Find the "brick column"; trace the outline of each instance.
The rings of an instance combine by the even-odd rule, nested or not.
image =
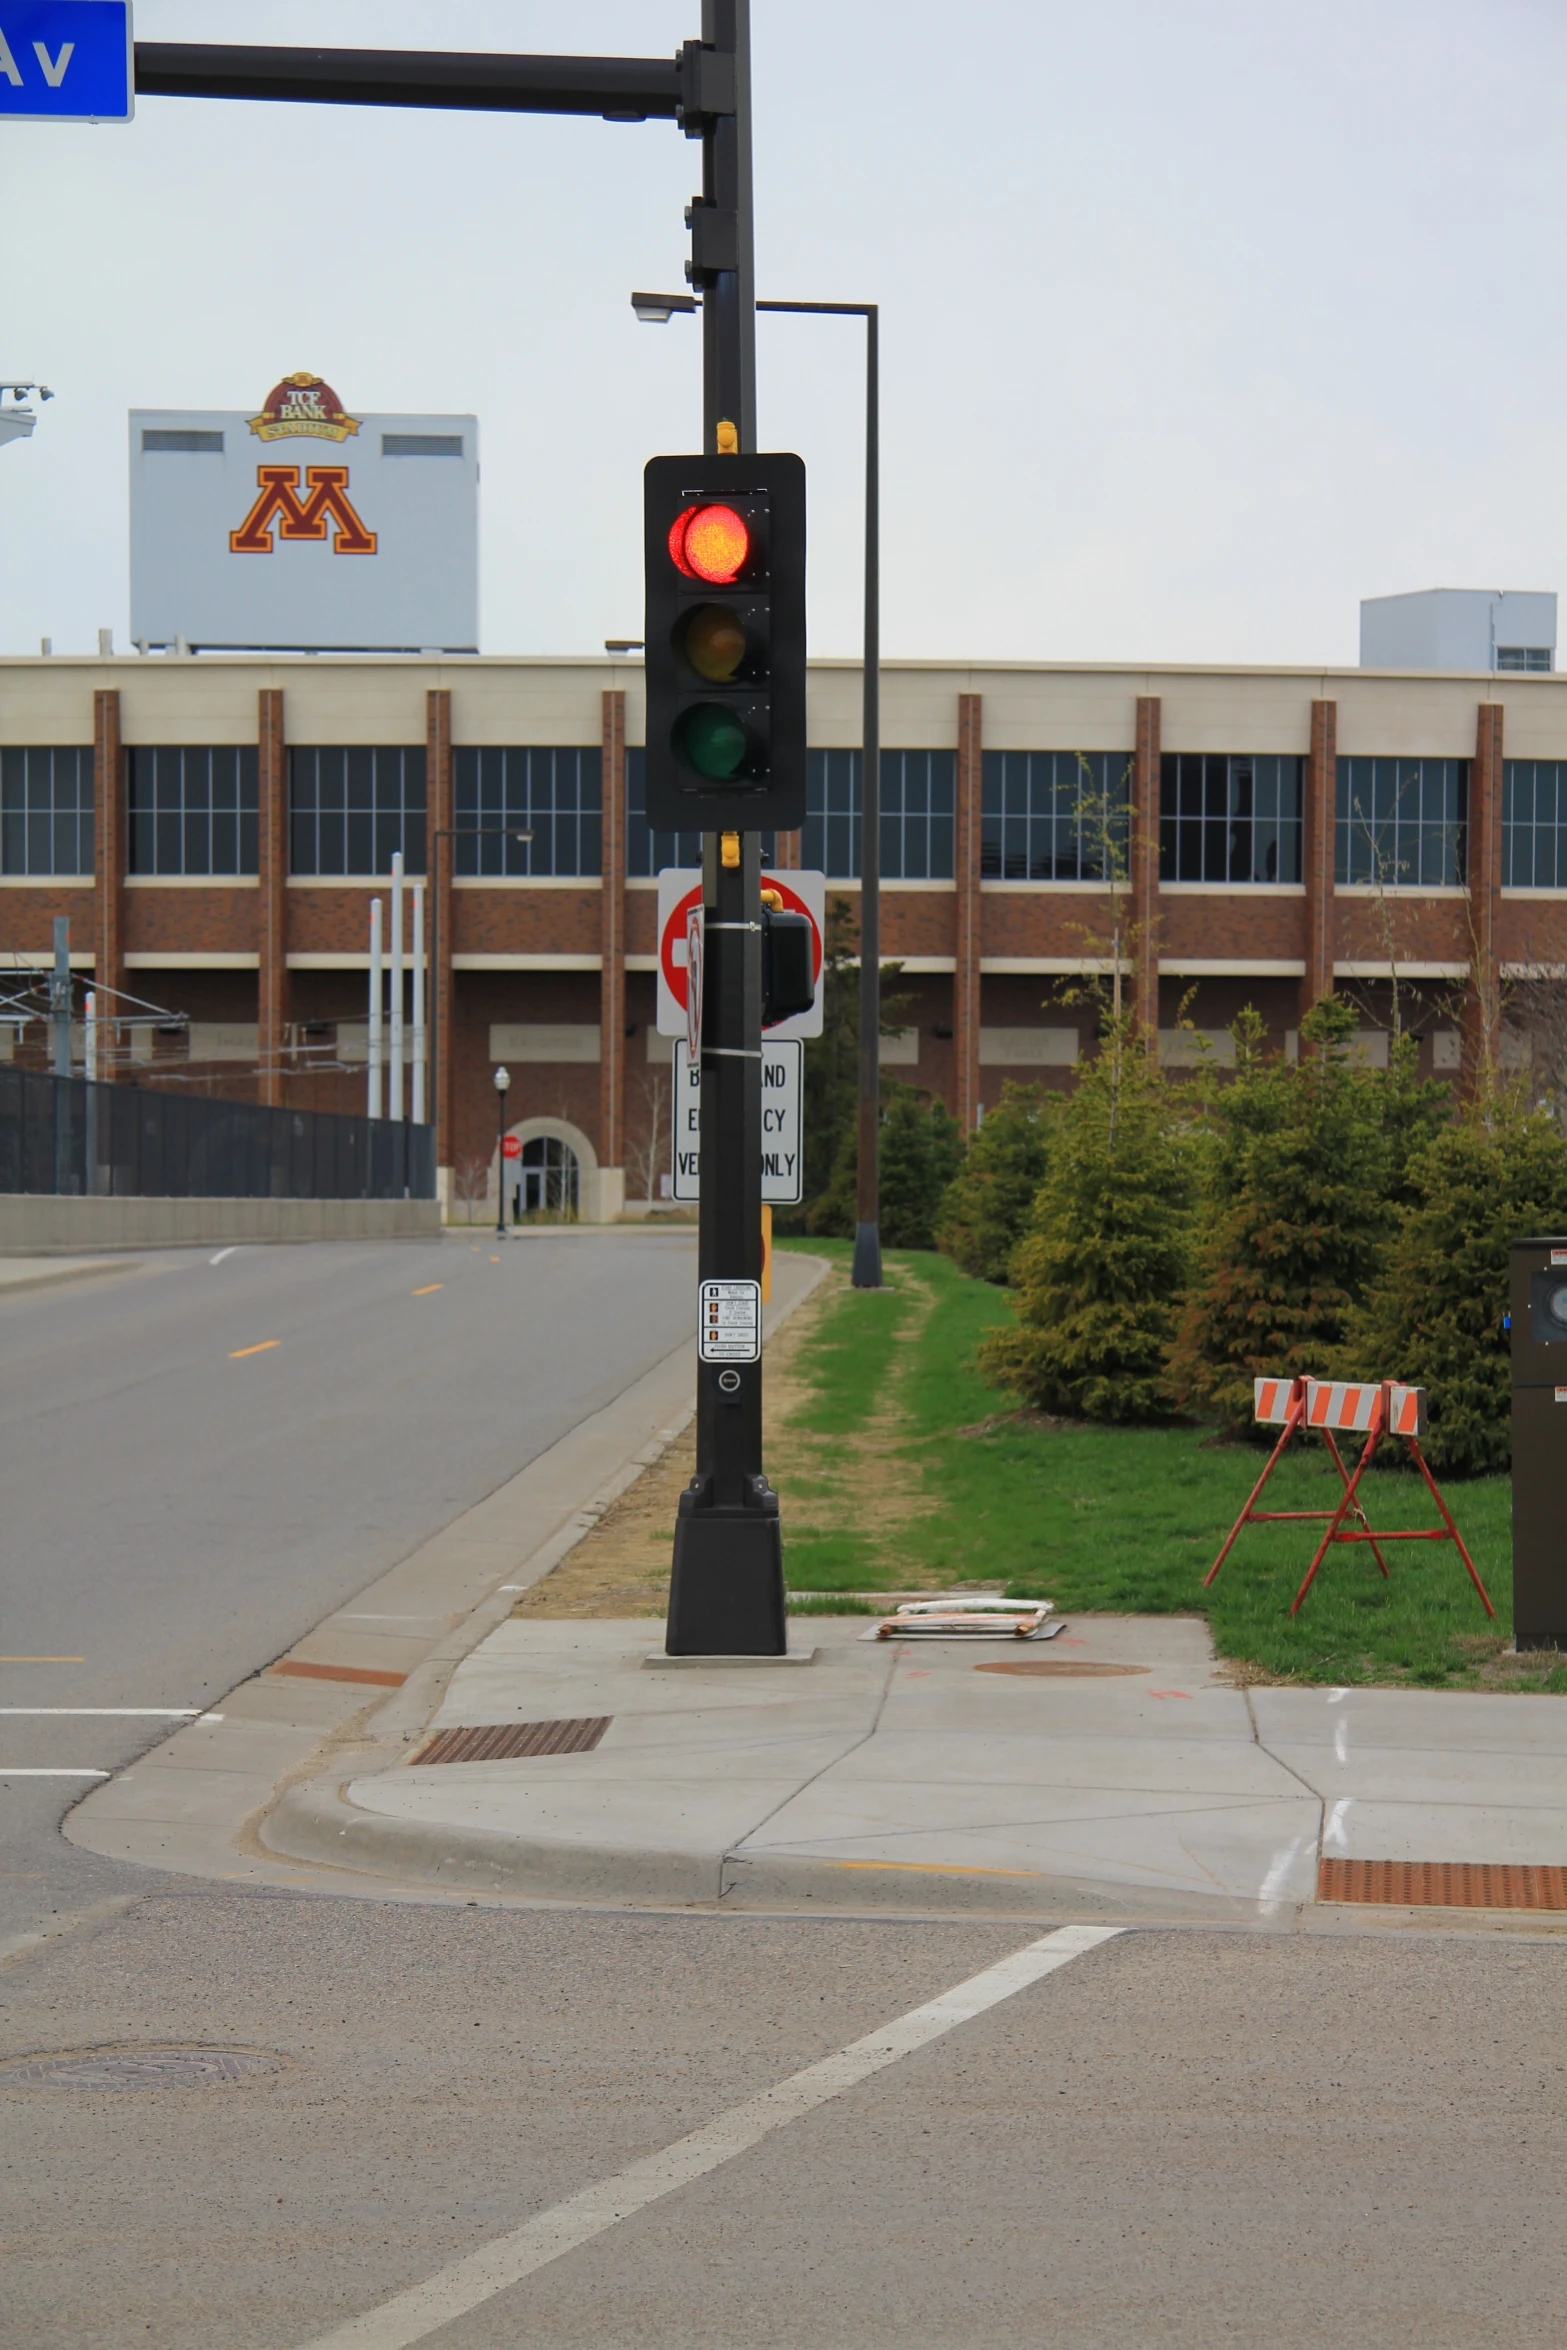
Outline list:
[[[1499,955],[1499,927],[1502,862],[1503,737],[1504,708],[1499,702],[1479,706],[1475,754],[1470,773],[1467,820],[1467,874],[1471,969],[1463,1016],[1464,1083],[1471,1089],[1485,1083],[1498,1070],[1501,1020],[1501,981]]]
[[[283,695],[280,689],[263,689],[258,696],[258,791],[259,965],[257,998],[262,1101],[280,1107],[285,1095],[284,1058],[288,1005],[286,947],[288,807]]]
[[[427,858],[437,937],[437,966],[429,975],[430,1002],[429,1016],[435,1044],[436,1082],[431,1110],[436,1126],[436,1161],[439,1168],[453,1165],[454,1072],[452,1063],[453,1009],[454,898],[452,885],[456,843],[451,837],[436,839],[436,833],[449,834],[454,823],[454,805],[450,690],[437,689],[426,692],[427,805],[430,840]]]
[[[624,1195],[626,762],[625,749],[625,692],[605,691],[602,695],[602,804],[600,1150],[601,1178],[600,1215],[618,1214]]]
[[[801,831],[794,831],[777,833],[775,865],[777,872],[801,870]]]
[[[983,739],[982,696],[968,693],[959,697],[957,762],[956,766],[954,1044],[958,1122],[966,1134],[977,1125],[980,1081],[981,945],[981,796]]]
[[[1337,754],[1336,747],[1337,702],[1314,699],[1311,706],[1310,749],[1306,764],[1302,832],[1303,879],[1305,890],[1305,972],[1300,991],[1301,1016],[1334,989]]]
[[[100,1018],[112,1016],[116,1008],[113,992],[124,987],[124,878],[128,855],[125,776],[119,692],[111,688],[94,692],[94,921],[95,985],[104,992],[99,1007]],[[112,1080],[118,1073],[119,1053],[112,1048],[101,1060],[102,1073]]]
[[[1159,969],[1158,952],[1161,738],[1161,702],[1158,697],[1141,696],[1137,698],[1129,854],[1132,1003],[1150,1053],[1157,1053],[1159,1018]]]

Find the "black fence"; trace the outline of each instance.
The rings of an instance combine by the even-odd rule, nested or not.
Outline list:
[[[0,1066],[0,1193],[157,1197],[362,1199],[431,1198],[435,1192],[435,1136],[431,1125],[230,1102],[124,1085],[95,1083]]]

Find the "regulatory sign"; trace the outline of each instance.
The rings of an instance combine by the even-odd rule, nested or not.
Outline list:
[[[665,869],[658,874],[658,1033],[676,1038],[687,1034],[687,924],[690,911],[701,906],[702,876],[696,869]],[[776,1024],[765,1032],[766,1040],[819,1036],[823,1030],[822,972],[825,923],[825,876],[820,871],[763,872],[762,887],[778,892],[785,911],[805,914],[812,923],[816,995],[812,1010]]]
[[[506,1135],[502,1142],[502,1156],[507,1159],[516,1159],[521,1157],[523,1148],[521,1138],[515,1135]]]
[[[748,1280],[710,1280],[700,1283],[699,1353],[702,1361],[724,1363],[758,1361],[761,1349],[761,1284]]]
[[[131,0],[0,0],[0,118],[128,122],[134,114],[133,30]]]
[[[797,1038],[768,1043],[762,1047],[762,1202],[778,1206],[799,1204],[803,1197],[801,1133],[803,1045]],[[701,1060],[691,1056],[683,1038],[676,1040],[674,1051],[674,1107],[672,1120],[673,1198],[690,1204],[700,1200],[700,1130]]]

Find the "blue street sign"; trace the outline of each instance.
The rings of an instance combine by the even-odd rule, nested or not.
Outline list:
[[[132,0],[0,0],[0,118],[128,122],[134,113]]]

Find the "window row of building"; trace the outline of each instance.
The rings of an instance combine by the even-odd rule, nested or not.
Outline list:
[[[454,752],[453,872],[466,878],[597,877],[603,869],[601,751],[591,747],[457,748]],[[1123,754],[987,751],[982,755],[981,875],[991,880],[1097,882],[1126,873],[1130,763]],[[1163,881],[1230,885],[1299,883],[1302,869],[1303,758],[1172,753],[1161,760],[1160,870]],[[301,747],[290,749],[290,871],[312,877],[384,875],[399,848],[410,873],[426,871],[427,758],[422,747]],[[134,747],[127,752],[127,871],[138,876],[245,876],[257,872],[258,755],[255,747]],[[1462,885],[1466,872],[1467,760],[1346,756],[1337,761],[1335,868],[1338,883],[1414,887]],[[93,871],[93,752],[86,748],[0,748],[0,876],[87,875]],[[882,754],[881,874],[892,881],[954,878],[956,753],[889,749]],[[1567,889],[1567,761],[1504,761],[1503,886]],[[860,753],[808,752],[808,814],[801,838],[801,864],[849,880],[861,870]],[[699,835],[654,833],[645,820],[643,752],[627,750],[627,873],[635,878],[700,861]]]

